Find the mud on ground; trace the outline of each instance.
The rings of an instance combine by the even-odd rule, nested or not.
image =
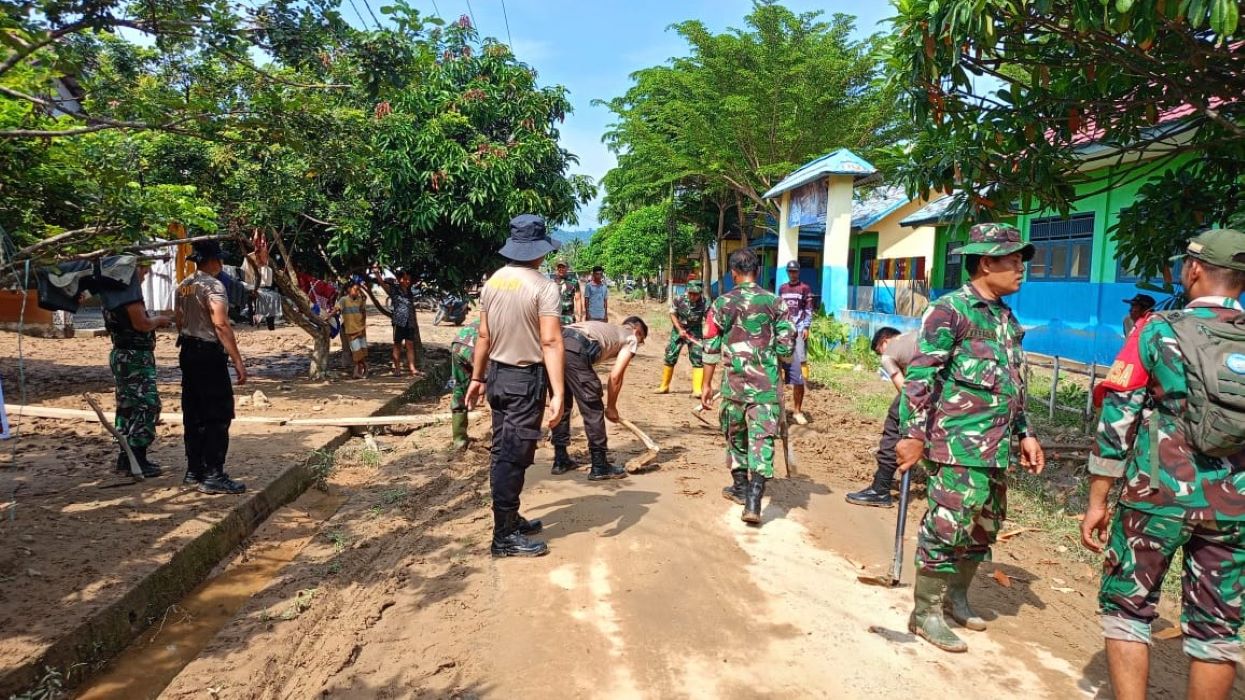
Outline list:
[[[985,633],[964,632],[971,652],[949,656],[915,639],[905,628],[912,590],[863,587],[856,576],[886,570],[896,511],[847,506],[842,495],[867,481],[880,423],[854,410],[861,395],[890,388],[865,376],[837,388],[814,388],[807,405],[813,424],[792,430],[802,476],[773,481],[761,529],[747,527],[719,493],[726,480],[719,435],[692,417],[686,363],[676,372],[676,394],[654,396],[665,338],[652,338],[629,374],[620,409],[663,446],[657,470],[612,482],[587,483],[584,469],[554,478],[548,471],[552,451],[542,445],[524,491],[524,515],[543,519],[552,554],[537,560],[492,560],[487,551],[489,526],[486,425],[472,425],[473,446],[465,454],[451,452],[445,427],[423,430],[408,438],[383,438],[384,457],[378,465],[347,458],[330,479],[331,492],[348,500],[294,562],[253,599],[161,696],[179,698],[387,697],[625,698],[892,697],[1106,697],[1106,671],[1095,612],[1096,574],[1085,563],[1059,553],[1040,533],[1024,532],[1001,543],[973,586],[972,596],[992,627]],[[1158,640],[1152,670],[1153,698],[1181,697],[1187,671],[1177,638]],[[644,450],[633,437],[611,425],[611,455],[619,464]],[[582,464],[588,460],[576,418],[573,454]],[[911,582],[912,534],[908,536],[904,581]],[[909,534],[924,507],[918,497],[910,513]]]
[[[220,521],[236,497],[206,496],[180,486],[185,466],[180,425],[160,425],[151,457],[166,467],[166,475],[137,484],[112,474],[116,445],[97,423],[20,417],[11,409],[9,415],[16,439],[0,442],[0,503],[16,503],[0,517],[0,628],[0,676],[33,658],[95,612],[117,600],[189,542]],[[240,416],[323,417],[368,415],[409,388],[410,378],[393,378],[387,370],[390,332],[386,319],[376,314],[370,327],[374,378],[353,382],[336,375],[331,382],[305,381],[310,338],[296,327],[280,327],[274,332],[244,326],[236,329],[251,380],[237,391]],[[22,337],[20,370],[24,373],[27,404],[83,409],[82,391],[98,394],[106,411],[113,409],[113,383],[108,367],[109,339],[85,334],[68,340]],[[278,475],[341,432],[338,428],[299,429],[234,423],[228,472],[254,491],[263,488]],[[180,412],[179,374],[174,334],[161,332],[156,353],[161,397],[165,411]],[[0,373],[9,405],[20,402],[18,336],[0,332]],[[423,329],[434,361],[445,361],[443,347],[451,336],[450,329]],[[403,410],[420,413],[437,408],[439,396]],[[261,390],[268,400],[257,407],[249,396]],[[154,620],[132,620],[137,631]]]

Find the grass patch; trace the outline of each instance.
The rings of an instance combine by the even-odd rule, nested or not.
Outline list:
[[[328,481],[336,465],[336,453],[329,450],[314,450],[307,460],[306,465],[310,471],[314,486],[324,492],[328,493]]]
[[[858,414],[879,420],[884,419],[895,396],[892,385],[872,372],[837,366],[835,362],[827,361],[815,361],[810,364],[810,379],[840,394],[850,397],[852,410]]]

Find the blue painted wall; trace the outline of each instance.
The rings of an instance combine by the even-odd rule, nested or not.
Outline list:
[[[1139,290],[1132,283],[1044,282],[1029,282],[1016,294],[1006,299],[1027,331],[1023,344],[1027,351],[1089,363],[1110,365],[1123,345],[1123,320],[1129,309],[1123,300],[1137,294]],[[883,326],[891,326],[903,331],[918,328],[919,318],[873,312],[849,311],[848,318],[853,327],[853,333],[870,335]],[[950,290],[934,290],[933,296],[938,297]]]

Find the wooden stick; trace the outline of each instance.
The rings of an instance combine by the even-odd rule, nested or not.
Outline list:
[[[145,480],[137,459],[127,441],[106,417],[97,399],[89,393],[84,393],[83,397],[93,410],[99,421],[104,427],[117,441],[128,457],[132,478],[137,482]]]
[[[447,412],[434,414],[378,416],[309,418],[297,419],[257,416],[240,416],[234,419],[234,423],[273,425],[295,427],[322,426],[338,426],[342,427],[392,425],[413,425],[418,426],[430,425],[451,420],[452,414]],[[98,413],[84,410],[42,406],[28,406],[9,404],[8,409],[28,417],[61,419],[94,420],[101,415],[103,421],[115,417],[115,413],[104,413],[101,409],[97,409]],[[184,423],[184,416],[179,413],[163,413],[160,420],[167,424]],[[478,412],[470,412],[469,419],[479,419],[482,414]]]
[[[646,434],[630,421],[625,419],[620,419],[620,423],[635,435],[645,446],[648,450],[657,451],[661,448]]]

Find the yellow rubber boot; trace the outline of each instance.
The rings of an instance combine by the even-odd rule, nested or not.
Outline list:
[[[665,366],[663,369],[663,374],[662,383],[655,393],[660,394],[665,394],[669,393],[670,386],[675,368],[671,366]]]
[[[691,373],[692,393],[693,397],[698,397],[701,395],[703,386],[703,368],[693,368]]]

